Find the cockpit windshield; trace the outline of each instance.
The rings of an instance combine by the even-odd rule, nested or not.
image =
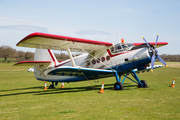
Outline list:
[[[133,47],[135,46],[131,43],[120,43],[115,45],[111,48],[111,52],[114,53],[118,53],[123,52],[129,50]]]

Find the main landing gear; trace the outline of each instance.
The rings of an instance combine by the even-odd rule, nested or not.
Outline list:
[[[137,83],[139,88],[147,88],[147,82],[145,80],[141,80],[141,82],[137,75],[135,71],[133,69],[131,72],[127,72],[126,75],[124,75],[123,74],[124,78],[121,83],[121,77],[122,75],[118,76],[118,74],[119,73],[115,72],[115,76],[117,81],[114,85],[114,89],[117,90],[124,90],[123,84],[126,78],[127,78],[132,81],[136,83]],[[127,76],[130,74],[134,77],[135,80],[132,79]]]
[[[114,89],[117,90],[124,90],[123,84],[120,82],[116,82],[114,85]]]
[[[55,87],[54,86],[54,82],[52,82],[52,83],[49,87],[49,89],[54,89]],[[56,87],[58,84],[58,82],[55,82]]]

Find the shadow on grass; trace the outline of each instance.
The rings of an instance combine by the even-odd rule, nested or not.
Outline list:
[[[101,85],[95,85],[93,86],[89,86],[79,87],[61,88],[57,88],[45,90],[42,89],[45,87],[41,86],[32,87],[22,88],[13,89],[5,90],[0,90],[1,94],[0,97],[10,96],[21,95],[25,94],[40,95],[58,94],[63,93],[68,93],[88,91],[92,91],[94,90],[99,91],[101,89]],[[134,86],[138,86],[136,85],[129,85],[129,83],[124,83],[124,89],[126,90],[130,90],[131,88],[131,91],[133,86],[134,88],[135,89],[137,88]],[[113,90],[113,88],[114,84],[105,84],[105,88],[103,89],[108,90]],[[7,94],[4,92],[14,92],[16,93],[7,93]],[[18,91],[19,91],[21,92],[16,92]],[[25,90],[27,91],[24,91]]]
[[[13,91],[21,90],[34,89],[43,89],[43,86],[36,86],[38,87],[34,87],[22,88],[13,89],[5,90],[0,90],[0,92]]]

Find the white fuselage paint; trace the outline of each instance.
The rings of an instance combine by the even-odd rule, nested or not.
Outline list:
[[[148,48],[144,47],[146,48],[142,48],[130,51],[126,51],[121,53],[116,53],[114,54],[107,50],[97,53],[93,55],[94,57],[88,53],[86,53],[84,54],[73,58],[76,65],[76,67],[83,68],[102,69],[112,69],[113,66],[120,66],[124,64],[127,64],[133,61],[136,61],[148,58],[150,58],[150,56],[148,52]],[[53,62],[48,66],[40,65],[39,68],[35,67],[35,71],[34,73],[36,78],[41,80],[45,79],[44,78],[49,80],[56,81],[60,82],[61,79],[66,80],[70,79],[68,78],[74,76],[66,76],[50,75],[46,75],[51,71],[60,68],[70,66],[68,67],[72,67],[72,64],[70,59],[66,60],[62,62],[58,63],[53,53],[52,52],[50,56],[50,50],[48,51],[44,49],[37,49],[35,54],[34,59],[35,61],[42,60],[40,61],[47,60],[45,61],[49,60]],[[110,57],[110,59],[109,60],[106,58]],[[98,63],[97,60],[100,59],[100,60]],[[128,61],[125,61],[125,59],[128,59]],[[104,59],[105,57],[105,61]],[[43,75],[42,73],[43,71]]]

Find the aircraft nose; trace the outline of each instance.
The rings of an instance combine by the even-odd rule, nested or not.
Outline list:
[[[153,52],[151,49],[148,49],[148,52],[151,58],[152,58]]]

